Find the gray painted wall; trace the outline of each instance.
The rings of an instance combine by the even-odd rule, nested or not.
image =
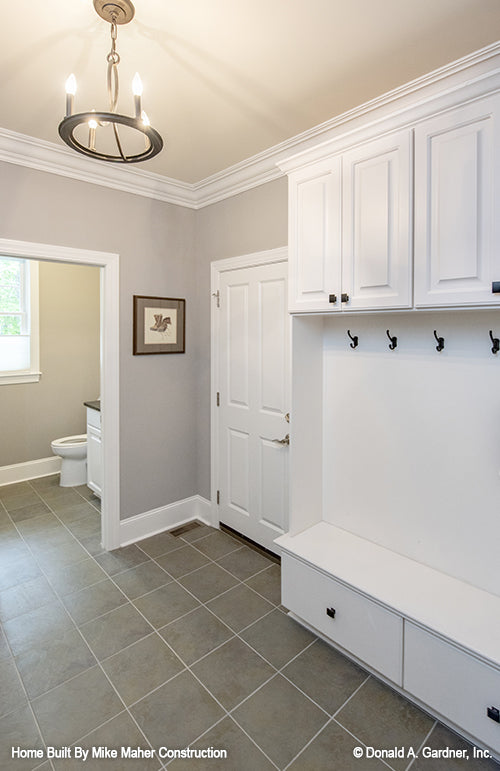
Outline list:
[[[0,443],[0,466],[20,463],[52,456],[50,443],[53,439],[86,432],[86,410],[82,402],[98,397],[100,388],[100,269],[96,267],[40,262],[39,269],[40,368],[43,375],[38,383],[0,386],[0,421],[2,439]]]
[[[156,201],[5,163],[0,165],[0,237],[118,253],[120,257],[120,409],[121,517],[125,518],[196,494],[197,464],[196,437],[197,391],[196,384],[197,364],[196,357],[197,313],[194,250],[194,211]],[[186,353],[173,355],[132,356],[132,298],[135,294],[186,298]]]
[[[121,519],[197,494],[210,497],[210,264],[212,260],[283,246],[287,243],[287,181],[281,179],[195,212],[188,209],[5,163],[0,163],[0,237],[118,253],[120,258],[120,413]],[[186,298],[186,353],[173,355],[132,356],[132,298],[134,294]]]

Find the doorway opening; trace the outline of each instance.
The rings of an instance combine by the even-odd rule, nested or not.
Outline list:
[[[119,456],[119,258],[117,254],[28,242],[0,239],[0,253],[6,256],[25,259],[95,266],[100,267],[100,312],[101,360],[100,375],[101,423],[103,442],[102,470],[103,492],[101,504],[102,542],[103,549],[110,550],[120,547]]]

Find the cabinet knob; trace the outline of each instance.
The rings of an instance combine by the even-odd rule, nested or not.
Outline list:
[[[498,708],[494,707],[488,707],[487,710],[487,716],[496,722],[500,723],[500,711]]]
[[[349,295],[346,293],[342,293],[341,296],[341,302],[344,303],[349,302]]]
[[[329,303],[334,304],[337,302],[337,295],[335,294],[330,294],[329,297]]]
[[[326,613],[329,617],[334,618],[335,618],[335,616],[336,612],[334,608],[327,608],[326,611]]]

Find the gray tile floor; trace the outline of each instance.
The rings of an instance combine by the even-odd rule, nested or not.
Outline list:
[[[164,533],[111,553],[101,551],[99,502],[86,487],[61,489],[55,476],[0,488],[0,769],[56,771],[108,769],[185,770],[195,769],[333,771],[454,771],[499,769],[492,761],[473,759],[473,748],[291,620],[280,604],[280,566],[224,533],[202,525],[179,536]],[[75,758],[75,748],[186,748],[227,750],[227,760],[150,758],[82,761]],[[471,760],[378,759],[365,750],[403,747],[418,754],[423,745],[439,749],[447,747],[468,749]],[[61,757],[12,760],[10,747],[47,752],[47,747],[54,747]],[[353,757],[355,747],[362,747],[362,759]]]

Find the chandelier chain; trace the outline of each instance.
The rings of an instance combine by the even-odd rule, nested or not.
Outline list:
[[[111,49],[107,56],[108,67],[107,70],[107,84],[110,112],[116,112],[119,94],[119,88],[118,65],[120,61],[120,56],[116,50],[117,30],[117,26],[114,20],[111,23]]]

